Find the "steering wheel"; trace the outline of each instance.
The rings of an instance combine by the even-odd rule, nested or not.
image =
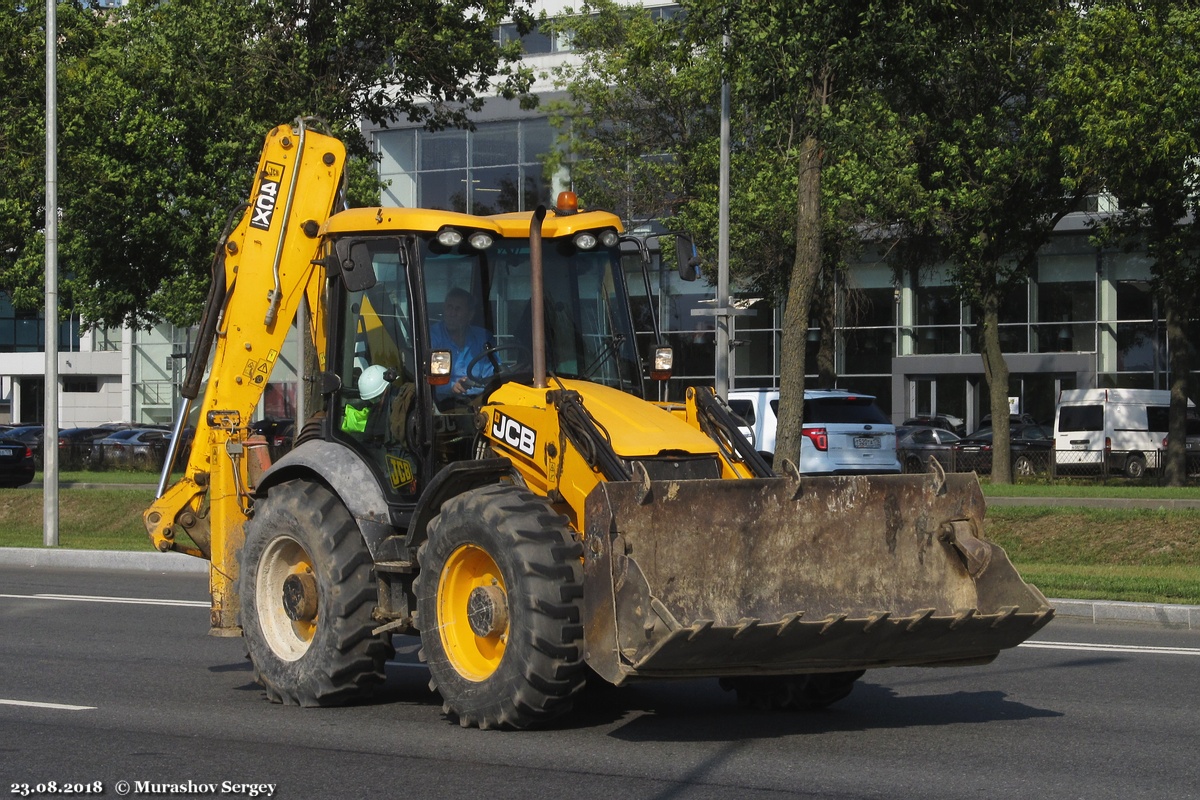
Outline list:
[[[528,372],[532,363],[532,354],[530,349],[524,345],[514,343],[485,348],[483,352],[471,360],[466,367],[465,375],[473,384],[481,386],[491,381],[498,375],[503,375]],[[505,351],[517,351],[519,355],[510,369],[501,369],[496,360],[492,359],[493,375],[477,375],[475,369],[485,358],[490,359],[498,353]]]

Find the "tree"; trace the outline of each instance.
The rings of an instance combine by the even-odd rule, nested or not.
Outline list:
[[[861,242],[864,219],[885,219],[920,206],[909,153],[914,139],[884,100],[869,48],[859,47],[872,34],[881,42],[902,41],[892,4],[869,4],[868,10],[832,2],[725,4],[709,0],[691,0],[673,21],[654,24],[646,13],[601,2],[590,4],[562,24],[574,31],[573,45],[587,53],[582,66],[559,74],[572,97],[565,113],[572,122],[573,179],[594,191],[613,186],[606,199],[630,216],[659,214],[694,235],[702,252],[715,250],[717,223],[717,94],[723,74],[732,86],[731,274],[747,285],[769,291],[785,308],[781,372],[781,452],[799,453],[809,309],[821,271],[841,264]],[[728,52],[720,45],[725,32],[732,38]]]
[[[6,293],[17,307],[35,308],[40,304],[44,289],[45,159],[45,51],[45,6],[6,2],[0,16],[0,82],[5,88],[0,94],[0,292]],[[69,79],[70,71],[94,44],[104,23],[75,2],[59,5],[56,16],[60,80]]]
[[[931,200],[930,215],[909,226],[903,249],[911,266],[947,262],[955,290],[974,313],[993,423],[993,482],[1011,483],[1010,430],[1006,423],[1009,372],[1000,337],[1000,309],[1006,294],[1023,290],[1038,253],[1060,219],[1098,185],[1092,169],[1069,170],[1063,153],[1072,136],[1066,105],[1050,91],[1051,79],[1060,67],[1059,51],[1047,46],[1059,18],[1076,14],[1070,3],[1049,4],[1041,0],[1014,0],[1010,2],[974,4],[931,18],[924,43],[938,58],[918,58],[893,71],[891,96],[899,109],[922,120],[923,138],[917,149],[922,182]]]
[[[1190,363],[1188,323],[1200,313],[1200,117],[1195,110],[1200,107],[1200,10],[1195,3],[1108,1],[1094,3],[1084,14],[1069,19],[1059,38],[1069,67],[1058,78],[1059,91],[1072,99],[1080,134],[1070,153],[1075,165],[1101,164],[1107,189],[1119,198],[1120,212],[1099,229],[1101,240],[1142,244],[1152,262],[1153,288],[1164,304],[1170,361],[1171,401],[1166,474],[1169,485],[1182,485],[1186,477],[1186,417]]]
[[[78,12],[96,21],[94,39],[60,65],[60,189],[63,292],[90,323],[148,325],[162,319],[181,325],[195,321],[205,291],[211,249],[229,212],[245,198],[263,135],[274,125],[303,116],[323,117],[356,157],[350,168],[358,202],[374,202],[379,194],[359,125],[364,118],[380,124],[404,116],[432,127],[469,124],[469,118],[495,90],[511,97],[527,87],[528,72],[514,68],[520,42],[499,48],[492,37],[501,20],[513,16],[524,30],[532,23],[523,0],[407,0],[401,7],[383,0],[313,0],[303,3],[267,0],[136,0],[109,12]],[[0,287],[28,306],[41,303],[38,228],[25,226],[0,261]],[[35,128],[43,123],[40,111],[25,104],[15,112]],[[38,85],[41,67],[14,77],[25,87]],[[16,163],[5,154],[5,171],[28,173],[34,161]],[[40,190],[22,193],[35,212],[44,207]],[[22,87],[16,97],[39,94]]]

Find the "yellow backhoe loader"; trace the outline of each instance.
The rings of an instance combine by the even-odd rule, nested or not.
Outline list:
[[[822,707],[843,698],[865,669],[986,663],[1039,630],[1054,614],[1041,593],[1021,580],[1001,549],[980,538],[985,505],[974,475],[803,477],[783,458],[772,469],[738,431],[739,421],[711,390],[691,389],[680,403],[648,400],[646,387],[670,375],[671,352],[655,343],[639,354],[626,281],[644,279],[621,249],[638,246],[611,213],[578,210],[567,193],[554,209],[491,216],[389,207],[342,209],[344,147],[308,119],[269,132],[247,206],[233,215],[214,255],[212,288],[185,384],[177,431],[196,404],[199,422],[180,480],[167,486],[177,453],[170,453],[156,500],[143,516],[154,547],[210,560],[212,634],[244,635],[256,677],[272,701],[308,706],[336,704],[362,696],[383,682],[393,634],[415,635],[446,712],[465,726],[524,728],[565,713],[587,678],[619,685],[642,678],[718,677],[747,703],[788,708]],[[248,426],[293,321],[304,328],[311,355],[303,379],[311,410],[292,450],[274,464]],[[462,310],[465,302],[478,353],[445,334]]]

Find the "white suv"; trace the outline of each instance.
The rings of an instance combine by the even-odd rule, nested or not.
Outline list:
[[[876,405],[874,396],[840,390],[805,390],[803,437],[798,467],[802,474],[873,474],[902,472],[897,455],[895,427]],[[779,400],[778,390],[736,390],[729,393],[729,406],[748,426],[742,429],[760,452],[775,454],[776,422]]]

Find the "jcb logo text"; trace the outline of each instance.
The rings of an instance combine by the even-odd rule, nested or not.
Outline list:
[[[494,437],[514,447],[528,456],[534,456],[536,438],[536,432],[496,410],[491,431]]]

